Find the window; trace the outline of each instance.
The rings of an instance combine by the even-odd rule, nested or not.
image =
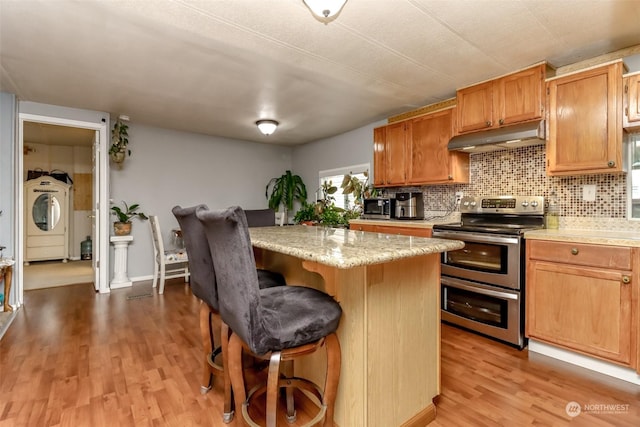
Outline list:
[[[346,209],[354,207],[355,203],[355,198],[353,193],[346,195],[342,193],[343,188],[340,188],[345,174],[349,174],[357,178],[364,186],[367,181],[366,173],[368,173],[369,168],[369,164],[361,164],[352,166],[322,171],[319,172],[319,183],[318,190],[316,190],[316,201],[324,197],[322,186],[324,182],[331,182],[333,186],[337,187],[337,191],[332,195],[335,199],[334,203],[336,207]]]

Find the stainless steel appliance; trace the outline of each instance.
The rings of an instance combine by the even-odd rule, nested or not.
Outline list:
[[[364,199],[363,204],[363,211],[362,218],[367,219],[391,219],[395,217],[395,199],[387,198],[375,198],[371,199]]]
[[[514,345],[521,349],[525,346],[524,331],[525,249],[523,234],[526,230],[544,227],[544,198],[540,196],[491,196],[487,197],[464,197],[461,201],[461,224],[433,225],[433,237],[461,240],[466,243],[463,249],[442,253],[441,301],[442,320],[483,334]]]
[[[395,216],[398,219],[424,219],[424,206],[422,193],[416,192],[405,192],[401,193],[396,193]]]

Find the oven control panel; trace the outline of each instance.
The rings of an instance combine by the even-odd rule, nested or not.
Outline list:
[[[544,196],[483,196],[479,197],[473,196],[466,196],[461,199],[460,213],[479,213],[488,214],[492,213],[526,215],[544,215]]]

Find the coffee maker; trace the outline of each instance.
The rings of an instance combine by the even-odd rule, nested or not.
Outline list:
[[[420,192],[403,192],[399,193],[396,193],[395,214],[396,219],[415,220],[419,220],[424,219],[424,209],[423,194]]]

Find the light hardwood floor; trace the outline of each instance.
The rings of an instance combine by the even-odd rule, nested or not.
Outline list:
[[[143,285],[114,291],[110,294],[95,294],[90,284],[31,291],[25,293],[25,304],[0,343],[0,426],[221,426],[222,401],[216,392],[200,395],[201,346],[198,328],[198,302],[185,284],[168,282],[164,295],[143,296],[150,288]],[[431,426],[521,426],[525,425],[624,426],[640,426],[640,387],[599,375],[540,356],[536,357],[482,337],[444,325],[442,331],[442,392],[437,401],[437,419]],[[595,406],[572,419],[565,410],[567,404],[573,401],[583,405],[619,405],[619,413],[598,413]],[[301,407],[299,421],[309,418]],[[240,426],[235,420],[230,426]]]

